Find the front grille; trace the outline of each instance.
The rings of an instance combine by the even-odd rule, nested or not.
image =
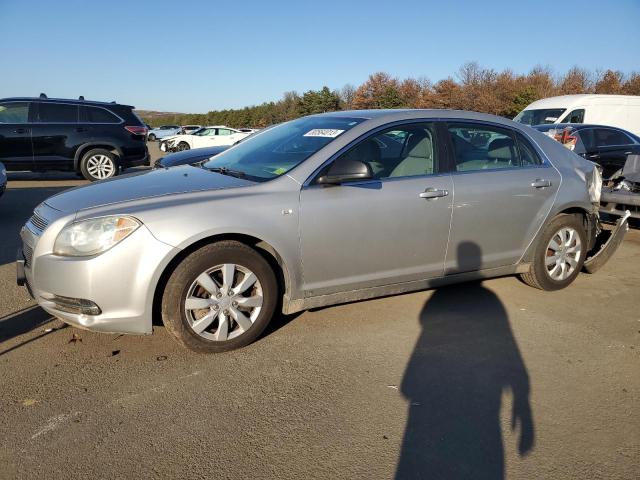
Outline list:
[[[29,221],[32,225],[42,232],[48,225],[48,221],[39,215],[38,215],[35,211]]]
[[[25,258],[25,264],[26,266],[30,266],[32,261],[33,255],[33,250],[30,246],[25,243],[23,243],[23,254]]]

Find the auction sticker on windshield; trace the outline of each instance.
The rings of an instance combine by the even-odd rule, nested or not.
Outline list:
[[[313,129],[303,135],[305,137],[316,137],[335,138],[346,130],[334,129]]]

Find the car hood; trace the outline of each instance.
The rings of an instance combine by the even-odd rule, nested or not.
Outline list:
[[[162,138],[163,141],[169,141],[174,140],[178,138],[183,138],[181,139],[193,137],[189,134],[177,134],[175,135],[170,135],[163,137]]]
[[[48,198],[45,203],[54,209],[65,212],[73,212],[113,204],[161,196],[199,191],[240,187],[254,184],[254,182],[212,172],[197,166],[185,165],[168,169],[161,169],[138,172],[72,189]]]

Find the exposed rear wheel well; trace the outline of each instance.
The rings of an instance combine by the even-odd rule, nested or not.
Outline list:
[[[190,254],[205,245],[226,240],[234,240],[244,244],[254,249],[264,257],[273,270],[277,280],[279,296],[280,301],[287,288],[286,268],[282,259],[275,249],[268,243],[256,237],[243,234],[224,234],[205,238],[194,243],[177,254],[170,262],[162,273],[154,291],[153,306],[152,310],[154,324],[161,325],[161,308],[162,296],[167,282],[172,273],[180,262]],[[279,303],[277,308],[282,307]]]

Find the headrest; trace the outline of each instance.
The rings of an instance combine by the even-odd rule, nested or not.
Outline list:
[[[508,160],[510,161],[516,158],[515,151],[515,147],[513,139],[506,137],[508,138],[499,138],[492,141],[489,145],[487,154],[489,158],[501,160]]]

